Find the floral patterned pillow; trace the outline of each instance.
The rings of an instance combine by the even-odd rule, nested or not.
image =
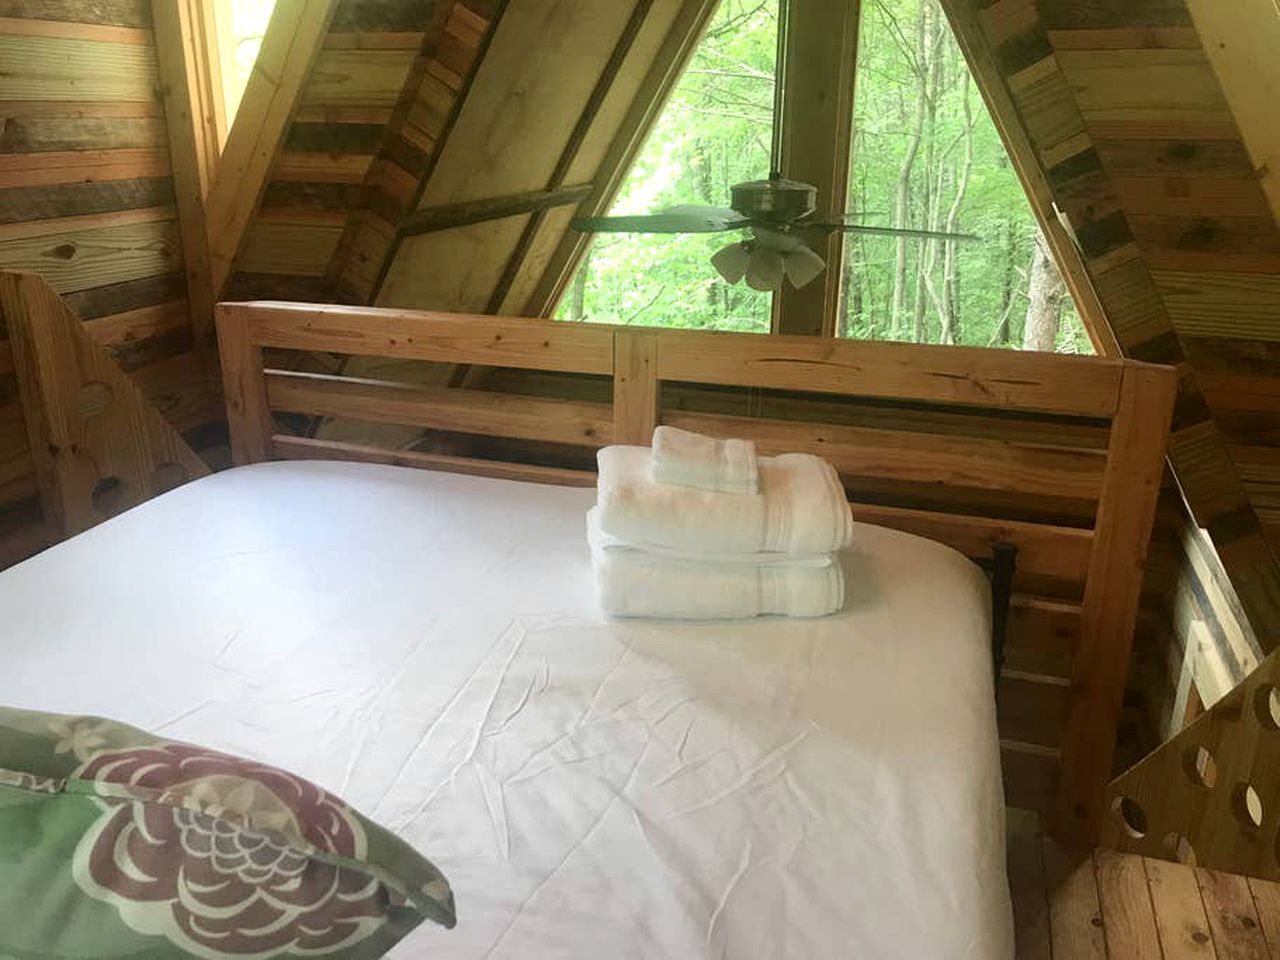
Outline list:
[[[108,720],[0,708],[0,956],[55,958],[266,958],[287,956],[377,958],[426,918],[452,928],[455,916],[451,891],[443,875],[412,848],[320,788],[276,768],[183,743],[164,740]]]

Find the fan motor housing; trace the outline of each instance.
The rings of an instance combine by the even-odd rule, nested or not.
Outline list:
[[[732,209],[747,219],[780,224],[791,224],[813,213],[816,208],[817,188],[810,184],[784,179],[770,179],[744,182],[732,187]]]

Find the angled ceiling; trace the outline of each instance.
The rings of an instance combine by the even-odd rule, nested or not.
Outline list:
[[[988,98],[1026,145],[1024,161],[1074,227],[1086,269],[1120,349],[1128,357],[1178,365],[1183,379],[1169,458],[1195,520],[1208,530],[1265,647],[1280,641],[1280,577],[1273,552],[1280,544],[1280,234],[1262,183],[1268,169],[1254,163],[1185,0],[995,0],[950,0],[946,5]]]
[[[942,0],[1020,174],[1066,269],[1107,317],[1104,348],[1180,367],[1182,387],[1170,459],[1196,520],[1208,530],[1265,645],[1280,639],[1280,341],[1280,233],[1268,195],[1280,197],[1267,161],[1278,153],[1265,92],[1278,83],[1256,50],[1274,0],[1242,0],[1237,20],[1215,17],[1212,0]],[[530,315],[550,310],[586,245],[567,225],[574,212],[603,213],[717,3],[713,0],[338,0],[239,254],[228,296],[304,299]],[[1070,235],[1056,226],[1054,207],[1071,222]],[[1213,37],[1211,58],[1200,31]]]

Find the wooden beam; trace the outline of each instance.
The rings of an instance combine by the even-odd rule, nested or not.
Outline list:
[[[1104,793],[1110,777],[1117,728],[1129,666],[1142,583],[1146,551],[1153,525],[1177,385],[1175,371],[1166,367],[1135,365],[1125,367],[1117,413],[1114,419],[1082,612],[1081,640],[1072,659],[1072,689],[1055,820],[1056,834],[1092,845],[1102,824]]]
[[[665,38],[652,66],[646,75],[593,178],[596,190],[582,203],[583,216],[599,216],[607,213],[650,132],[653,128],[719,4],[719,0],[686,0]],[[590,245],[590,236],[569,230],[555,250],[533,293],[521,310],[525,316],[546,316],[551,314]]]
[[[1214,72],[1230,106],[1232,115],[1242,135],[1274,217],[1280,222],[1280,125],[1276,121],[1276,106],[1280,93],[1280,13],[1274,0],[1237,0],[1229,4],[1213,0],[1187,0],[1187,5]]]
[[[790,16],[782,171],[788,178],[814,184],[818,189],[818,218],[836,221],[846,215],[852,134],[855,68],[861,0],[833,3],[828,0],[793,0]],[[786,334],[835,336],[841,297],[845,235],[833,232],[824,238],[809,241],[812,248],[828,265],[822,278],[799,290],[786,283],[774,298],[774,331]]]
[[[167,126],[173,176],[194,340],[198,348],[212,348],[215,338],[213,319],[214,295],[211,276],[205,203],[220,149],[214,119],[213,95],[221,95],[211,85],[209,49],[203,34],[201,0],[175,0],[155,5],[153,15],[159,76]]]
[[[334,11],[335,0],[278,0],[264,37],[262,47],[228,138],[218,172],[209,192],[208,221],[212,287],[215,301],[222,295],[281,146],[283,138]]]
[[[419,210],[407,218],[401,229],[401,235],[409,236],[452,229],[458,227],[571,205],[579,203],[593,192],[595,186],[589,183],[579,185],[519,193],[506,196],[438,206]]]

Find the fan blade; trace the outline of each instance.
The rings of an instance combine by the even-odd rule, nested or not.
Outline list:
[[[858,233],[867,235],[900,236],[916,238],[969,241],[978,241],[982,239],[979,235],[964,233],[953,233],[903,228],[879,227],[847,223],[811,223],[807,222],[800,225],[804,229],[815,229],[830,232]]]
[[[662,233],[714,233],[740,229],[750,223],[734,211],[726,208],[685,206],[673,208],[649,215],[625,216],[590,218],[579,218],[572,221],[572,227],[583,232]]]

